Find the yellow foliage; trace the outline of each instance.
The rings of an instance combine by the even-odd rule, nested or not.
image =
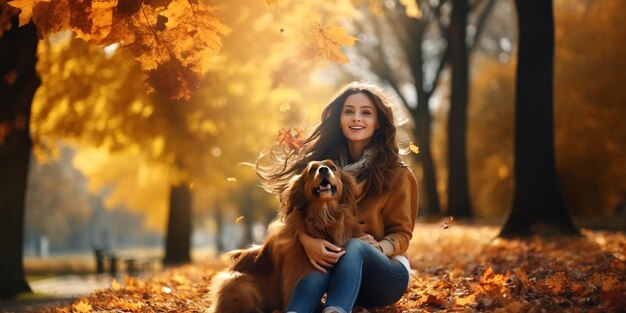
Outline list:
[[[308,40],[305,49],[305,55],[315,57],[324,58],[339,64],[344,64],[349,62],[348,57],[340,50],[340,45],[351,46],[356,42],[357,38],[348,34],[345,28],[337,26],[323,27],[320,23],[315,23],[308,32]]]
[[[89,178],[88,188],[92,193],[96,193],[105,188],[109,188],[110,191],[104,203],[108,209],[115,209],[122,205],[135,212],[149,212],[144,222],[147,228],[161,232],[164,228],[167,214],[167,204],[169,197],[169,173],[166,168],[150,162],[139,152],[135,153],[126,151],[121,153],[111,154],[104,149],[89,149],[83,148],[78,151],[73,161],[74,166]]]

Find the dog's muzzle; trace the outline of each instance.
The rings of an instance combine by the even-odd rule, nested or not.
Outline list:
[[[313,190],[313,194],[317,197],[326,196],[333,196],[337,193],[337,188],[334,184],[333,186],[328,179],[332,174],[328,167],[323,166],[318,169],[318,173],[322,178],[319,185]]]

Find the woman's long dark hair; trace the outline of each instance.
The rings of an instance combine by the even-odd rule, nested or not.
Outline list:
[[[349,96],[359,93],[366,95],[373,103],[377,111],[378,121],[380,126],[375,132],[372,140],[367,148],[374,148],[374,158],[369,165],[365,175],[367,182],[364,192],[372,192],[376,194],[390,190],[390,171],[401,162],[396,141],[396,130],[391,103],[379,87],[370,83],[354,82],[345,86],[323,110],[321,122],[304,142],[301,151],[287,151],[274,148],[268,154],[270,161],[268,165],[260,165],[266,155],[261,155],[256,164],[256,171],[262,182],[262,186],[268,191],[280,195],[286,190],[290,180],[293,176],[299,174],[307,165],[309,161],[329,159],[338,161],[342,151],[347,151],[347,141],[341,129],[340,118],[344,103]]]

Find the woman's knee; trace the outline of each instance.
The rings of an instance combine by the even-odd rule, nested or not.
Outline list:
[[[351,238],[346,245],[346,254],[358,254],[362,255],[369,245],[369,244],[364,241],[357,238]]]

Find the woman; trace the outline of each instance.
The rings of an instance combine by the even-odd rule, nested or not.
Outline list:
[[[300,151],[292,151],[285,155],[272,154],[273,166],[263,167],[257,165],[257,171],[267,190],[280,194],[285,190],[290,178],[301,171],[310,160],[332,159],[354,175],[360,190],[358,198],[359,218],[366,234],[359,238],[352,238],[344,249],[322,239],[310,237],[305,233],[300,234],[299,239],[313,267],[317,270],[305,277],[296,285],[286,311],[301,313],[315,312],[323,295],[327,294],[324,312],[350,313],[354,306],[376,307],[388,305],[398,301],[408,286],[410,269],[406,253],[412,233],[417,212],[418,196],[417,182],[411,170],[402,164],[396,142],[396,131],[391,105],[379,87],[371,84],[354,82],[343,88],[329,105],[323,111],[321,123],[305,141]]]

